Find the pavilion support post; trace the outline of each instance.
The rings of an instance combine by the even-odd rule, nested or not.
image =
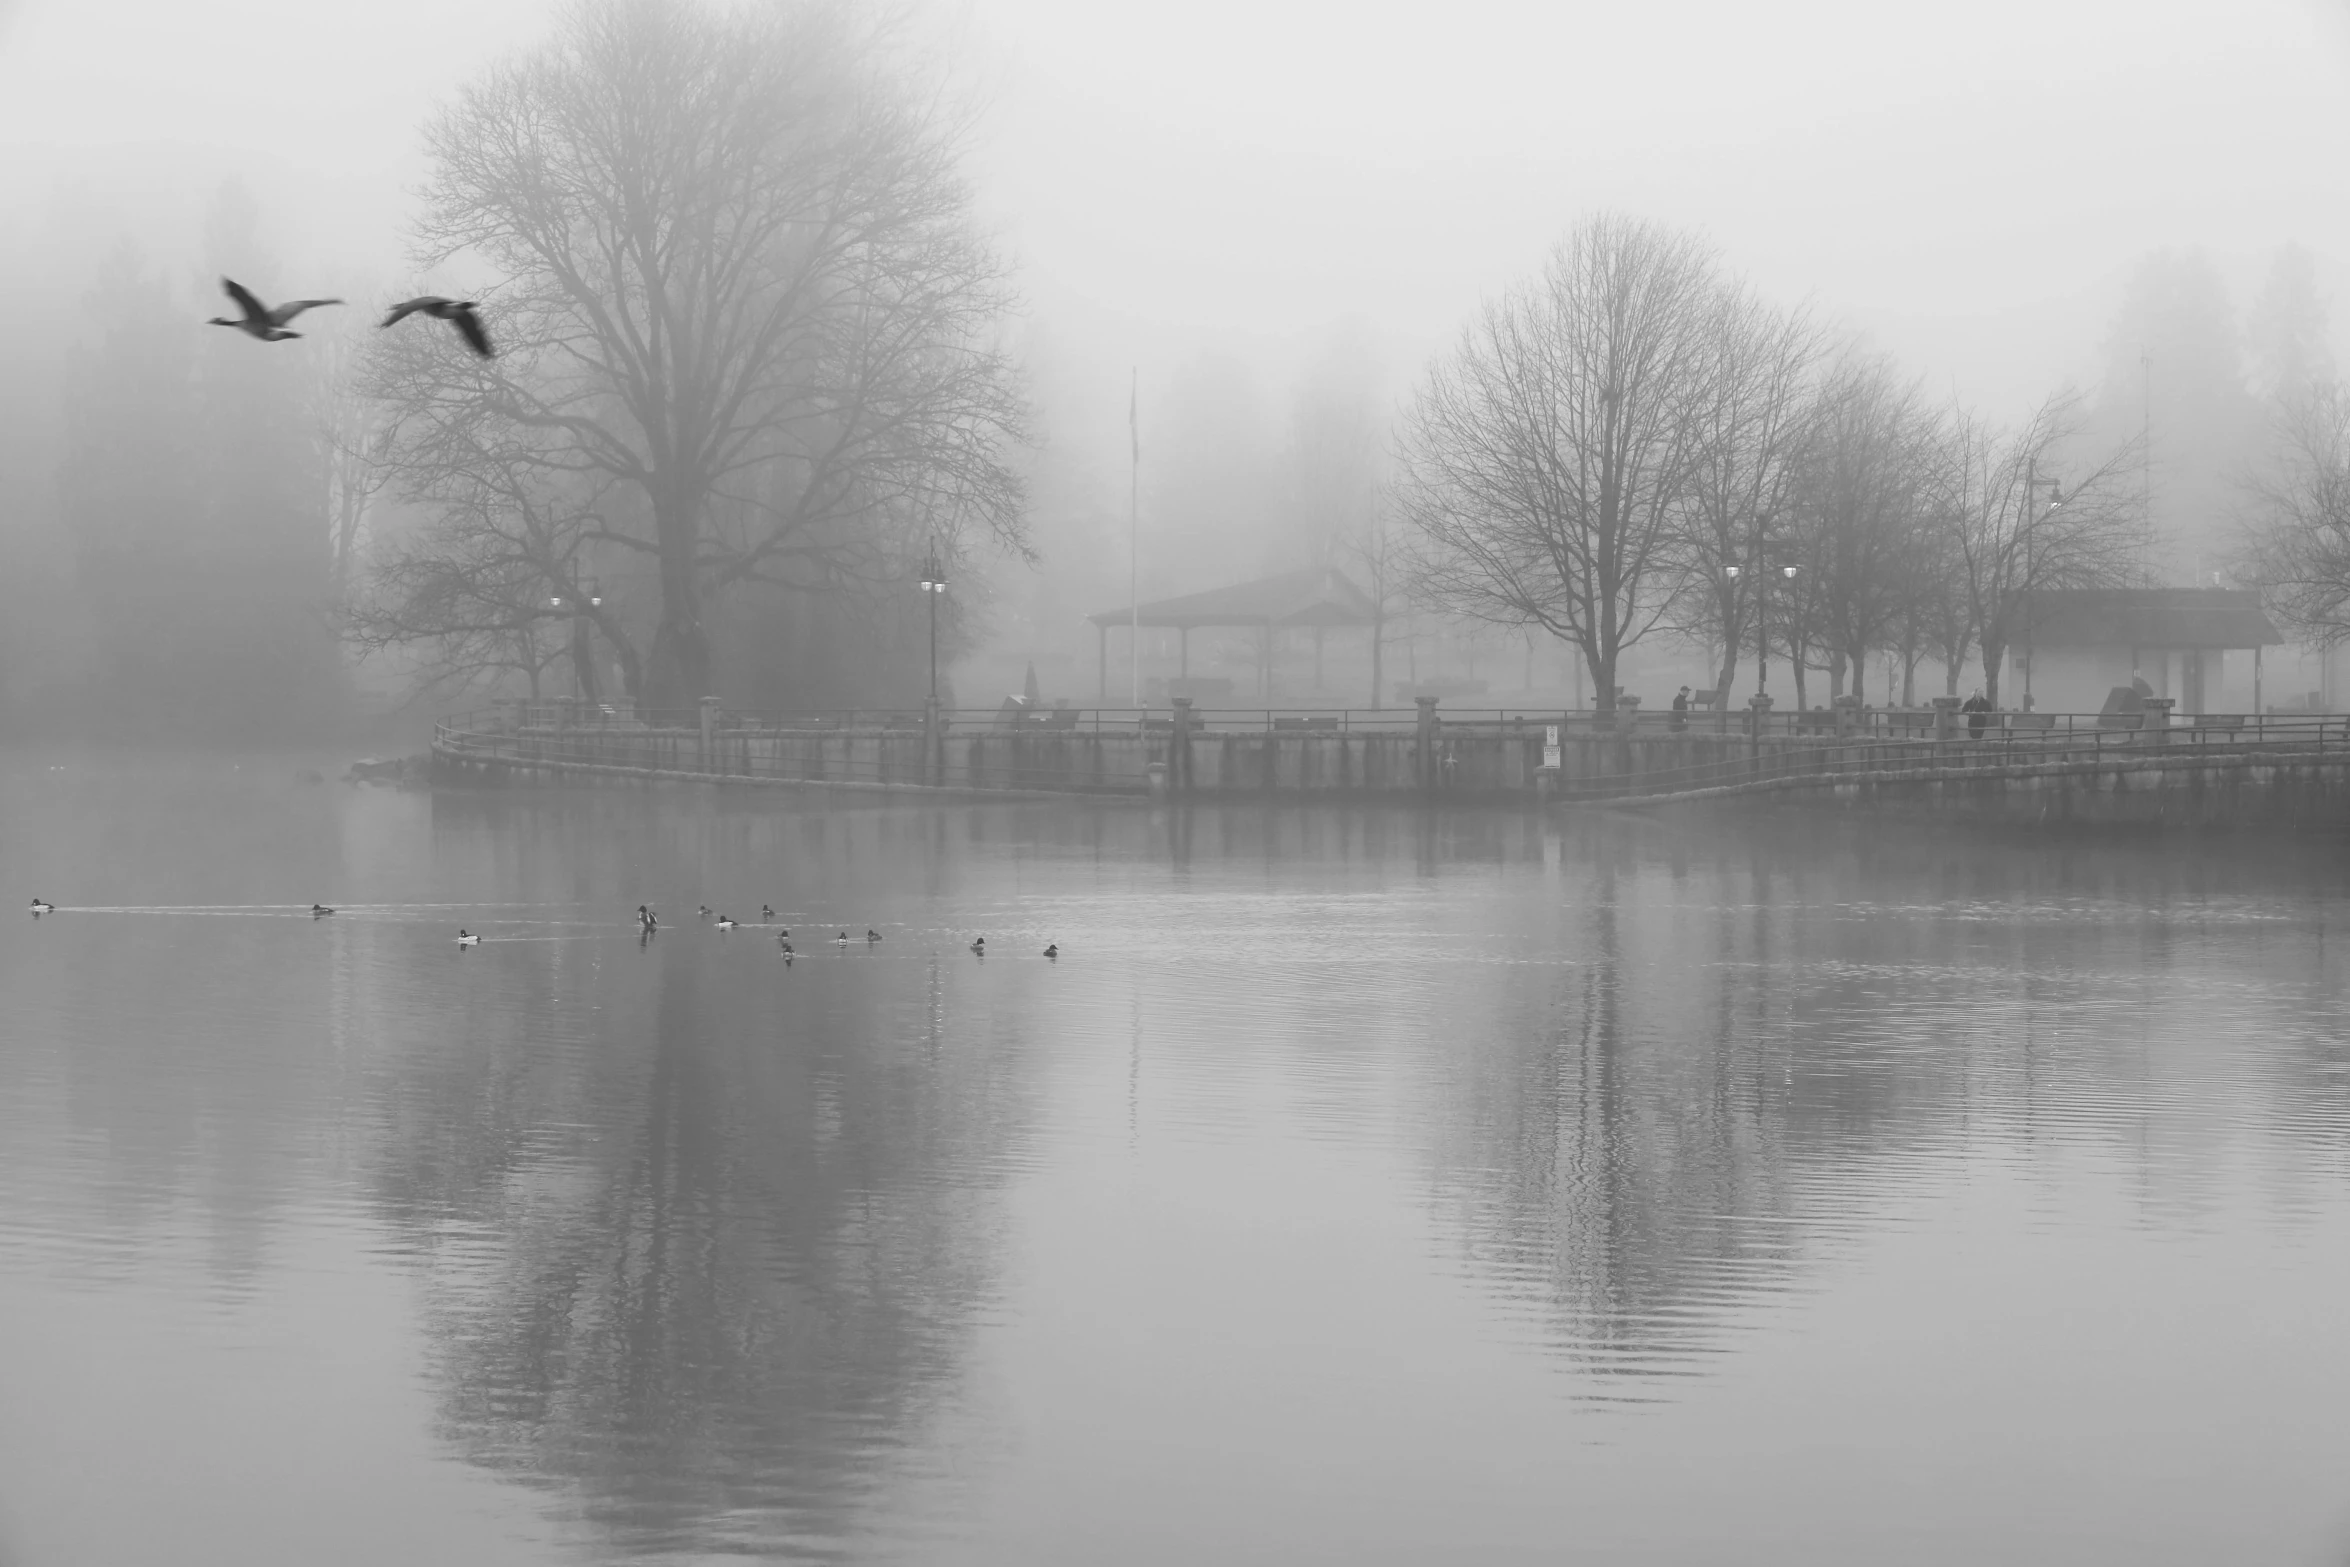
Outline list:
[[[1099,705],[1107,706],[1107,655],[1106,651],[1107,629],[1106,624],[1097,623],[1097,665],[1099,672]]]
[[[2253,651],[2253,691],[2254,699],[2253,708],[2256,718],[2266,712],[2262,702],[2263,688],[2263,648],[2256,642]]]

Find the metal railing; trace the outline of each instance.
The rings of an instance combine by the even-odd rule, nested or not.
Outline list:
[[[2289,756],[2350,757],[2350,718],[2328,715],[2200,715],[2153,727],[2116,725],[2113,715],[1991,715],[1979,731],[1962,721],[1954,732],[1908,736],[1866,731],[1765,747],[1757,744],[1698,762],[1561,778],[1556,793],[1565,800],[1610,800],[1820,784],[1871,775],[1924,773],[1939,777],[2138,765],[2165,758]],[[2028,720],[2021,724],[1999,724],[2001,718]]]

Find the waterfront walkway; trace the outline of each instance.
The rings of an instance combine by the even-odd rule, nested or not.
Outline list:
[[[1216,798],[1382,798],[1401,803],[1642,806],[1753,795],[1962,809],[2063,816],[2253,810],[2287,784],[2296,820],[2330,807],[2335,778],[2350,772],[2350,718],[2321,715],[2202,715],[2179,719],[2157,700],[2144,715],[1984,714],[1980,727],[1953,710],[1721,715],[1449,710],[1425,699],[1411,709],[1089,709],[745,714],[707,702],[691,714],[639,715],[564,703],[508,703],[436,725],[434,767],[446,782],[511,783],[638,779],[936,794]]]

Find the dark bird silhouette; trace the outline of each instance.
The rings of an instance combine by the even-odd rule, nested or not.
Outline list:
[[[976,938],[968,949],[976,955],[985,956],[984,935]]]
[[[1058,950],[1057,943],[1051,944],[1044,950],[1043,956],[1049,959],[1057,959],[1058,955]]]
[[[475,302],[453,300],[439,296],[421,296],[395,305],[380,324],[382,328],[390,328],[411,314],[421,314],[453,323],[474,354],[486,359],[495,357],[495,350],[477,315]]]
[[[30,911],[35,917],[53,912],[56,906],[36,896],[31,900]]]
[[[728,931],[737,928],[738,922],[728,916],[719,915],[715,921],[715,928],[721,931]]]
[[[772,921],[774,917],[774,913],[771,907],[763,904],[761,910],[761,919],[763,922]]]
[[[279,341],[296,338],[303,335],[286,329],[287,323],[309,309],[344,303],[339,299],[309,299],[292,301],[273,307],[266,306],[248,290],[233,280],[223,277],[223,289],[242,312],[242,318],[213,317],[207,323],[235,328],[263,341]]]
[[[866,934],[866,939],[869,944],[878,943],[883,938],[876,930],[869,928]]]
[[[836,946],[845,947],[848,943],[849,939],[844,929],[836,938]]]
[[[310,912],[313,918],[323,917],[337,913],[334,908],[314,903]]]
[[[657,915],[645,905],[640,905],[637,911],[641,931],[649,934],[658,928]]]
[[[478,945],[481,940],[480,936],[472,934],[461,928],[456,939],[459,946],[466,947]]]

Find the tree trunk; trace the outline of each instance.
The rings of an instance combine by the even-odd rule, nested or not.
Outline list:
[[[1795,698],[1795,708],[1800,711],[1807,707],[1807,664],[1801,657],[1791,653],[1790,658],[1791,672]]]
[[[1851,665],[1846,653],[1839,651],[1831,654],[1829,669],[1831,684],[1831,705],[1844,695],[1848,668],[1856,692],[1859,685],[1859,669]]]
[[[1995,644],[1987,641],[1982,644],[1982,657],[1984,669],[1983,692],[1995,710],[1999,704],[1999,668],[2005,651],[2004,644]]]
[[[710,658],[707,634],[701,615],[701,588],[696,559],[699,543],[698,508],[677,492],[684,487],[672,476],[655,490],[654,505],[662,597],[662,617],[653,639],[646,684],[651,709],[672,715],[694,710],[702,696],[710,694]]]
[[[1616,649],[1604,647],[1596,657],[1587,647],[1584,652],[1594,677],[1594,711],[1602,713],[1612,713],[1615,707],[1616,679]]]

